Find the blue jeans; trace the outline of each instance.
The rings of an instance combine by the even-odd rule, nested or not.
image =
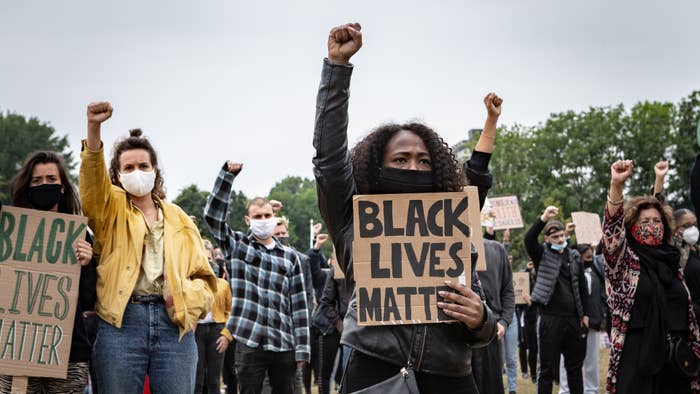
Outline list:
[[[136,394],[143,393],[145,374],[149,375],[150,385],[152,394],[190,394],[194,392],[197,361],[197,348],[193,333],[189,332],[179,341],[179,329],[170,321],[164,304],[134,304],[128,303],[125,311],[121,328],[117,328],[101,320],[93,350],[93,361],[100,391],[105,393]]]
[[[515,392],[517,388],[517,362],[518,340],[518,335],[519,323],[517,317],[514,312],[513,320],[506,331],[504,336],[503,343],[505,350],[505,359],[508,388],[509,392]]]

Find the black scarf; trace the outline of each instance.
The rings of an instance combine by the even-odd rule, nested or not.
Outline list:
[[[648,326],[644,329],[643,340],[644,346],[641,350],[639,365],[641,372],[651,374],[656,374],[661,371],[667,358],[667,342],[666,338],[668,331],[666,323],[667,314],[666,295],[665,289],[671,286],[675,273],[679,268],[680,252],[671,245],[663,244],[658,247],[651,247],[640,244],[629,236],[628,241],[631,248],[639,258],[640,268],[651,281],[654,291],[653,301],[649,304],[647,315]]]

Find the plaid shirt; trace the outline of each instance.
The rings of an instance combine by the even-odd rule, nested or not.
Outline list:
[[[235,340],[250,347],[256,348],[261,345],[264,350],[278,352],[295,350],[295,361],[310,361],[309,330],[309,318],[307,306],[304,281],[299,258],[293,250],[282,245],[277,240],[271,251],[254,239],[252,235],[231,230],[226,222],[228,205],[235,175],[224,168],[220,172],[204,210],[205,219],[212,235],[222,250],[230,267],[230,283],[232,294],[232,311],[226,326]]]

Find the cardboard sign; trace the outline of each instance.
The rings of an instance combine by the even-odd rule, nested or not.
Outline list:
[[[353,197],[354,231],[353,254],[354,274],[356,282],[357,313],[358,323],[363,326],[376,325],[438,323],[452,320],[437,307],[437,302],[444,300],[438,296],[438,291],[452,291],[444,282],[450,280],[456,283],[462,277],[467,283],[471,283],[470,272],[471,263],[470,240],[471,231],[469,209],[474,204],[478,216],[478,196],[475,201],[464,192],[450,193],[431,193],[376,195],[359,195]],[[476,221],[477,232],[481,229]]]
[[[522,295],[530,294],[530,287],[529,272],[513,272],[513,285],[515,297],[515,304],[518,305],[527,304]]]
[[[495,211],[495,218],[492,219],[494,230],[500,230],[518,228],[523,228],[524,226],[519,205],[517,196],[504,196],[502,197],[493,197],[488,199],[489,205],[491,210]]]
[[[598,244],[602,237],[602,227],[600,218],[598,214],[587,212],[572,212],[572,218],[573,222],[576,226],[575,230],[576,240],[578,244]]]
[[[478,188],[474,186],[468,186],[462,189],[466,191],[470,202],[474,200],[475,204],[469,204],[469,215],[470,223],[474,223],[474,230],[471,236],[471,242],[477,248],[478,255],[476,267],[476,271],[486,271],[487,269],[483,238],[483,234],[479,226],[481,213],[479,209],[479,201]],[[460,284],[470,283],[470,281],[461,281]]]
[[[4,375],[66,378],[79,285],[81,267],[74,252],[77,241],[86,237],[87,221],[85,217],[3,206],[0,212],[0,299],[0,370]]]

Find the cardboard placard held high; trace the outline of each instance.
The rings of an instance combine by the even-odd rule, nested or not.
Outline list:
[[[443,301],[437,291],[453,291],[443,283],[448,280],[471,284],[471,225],[470,216],[475,208],[477,218],[479,213],[478,194],[474,199],[466,192],[432,193],[377,195],[359,195],[353,197],[354,229],[353,258],[359,325],[419,324],[452,321],[437,306],[437,301]],[[474,231],[480,231],[478,220]]]

